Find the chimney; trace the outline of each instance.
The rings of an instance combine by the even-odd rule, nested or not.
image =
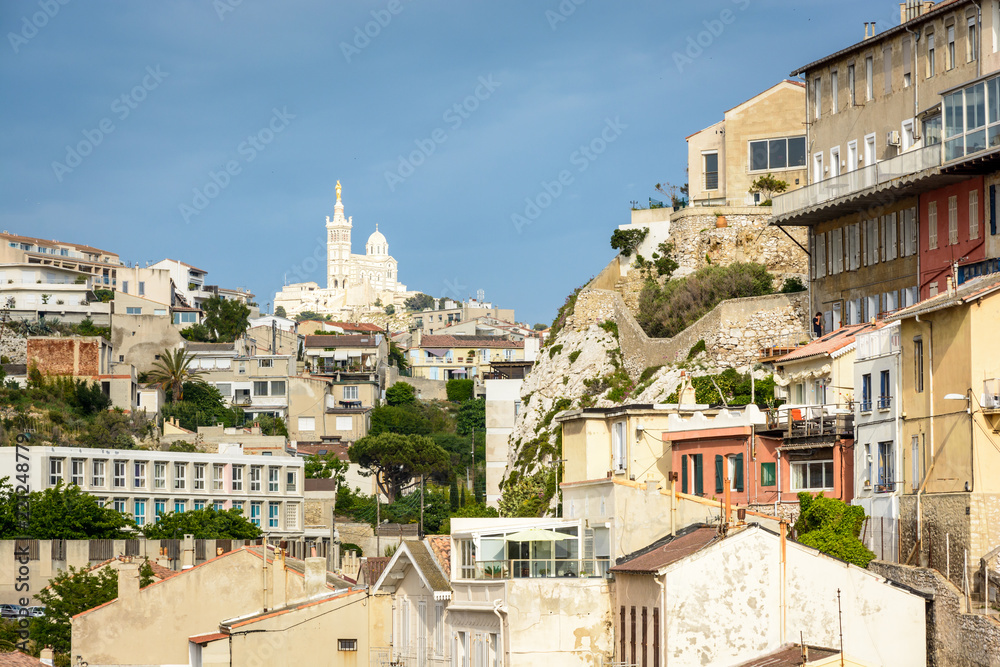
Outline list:
[[[953,296],[955,292],[954,282],[952,276],[950,275],[946,277],[947,292],[949,296]]]
[[[181,569],[183,570],[192,568],[194,565],[195,551],[194,538],[193,534],[185,534],[182,541],[181,548]]]
[[[326,559],[322,557],[317,557],[313,556],[306,559],[304,576],[305,584],[305,594],[307,598],[314,597],[326,591]]]
[[[421,344],[422,334],[422,330],[419,326],[413,333],[411,339],[411,347],[419,347]]]
[[[272,600],[271,609],[278,609],[286,606],[287,602],[287,588],[285,560],[285,552],[279,548],[275,550],[272,571]]]
[[[139,565],[136,563],[128,562],[122,564],[118,570],[118,599],[126,599],[135,597],[139,591]]]
[[[46,646],[41,650],[39,659],[42,664],[47,665],[54,665],[54,652],[52,646]]]

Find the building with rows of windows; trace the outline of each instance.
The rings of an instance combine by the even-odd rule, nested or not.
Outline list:
[[[303,535],[304,463],[302,458],[247,455],[232,448],[219,454],[38,446],[27,448],[28,460],[24,461],[24,449],[0,448],[0,476],[14,476],[17,463],[28,464],[29,491],[40,491],[54,487],[59,483],[76,486],[119,511],[133,516],[138,527],[157,520],[161,515],[213,507],[219,510],[240,509],[245,517],[270,535],[295,537]]]

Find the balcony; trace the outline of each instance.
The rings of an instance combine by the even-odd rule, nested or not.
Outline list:
[[[891,405],[892,397],[887,395],[885,396],[880,396],[878,399],[878,410],[886,410],[890,409]]]
[[[462,567],[463,578],[472,578],[476,580],[495,579],[540,578],[607,578],[610,562],[610,558],[572,559],[544,558],[531,558],[527,559],[515,559],[476,561],[473,568]]]
[[[859,193],[870,188],[899,181],[904,178],[941,165],[942,149],[940,144],[933,144],[922,148],[908,151],[895,157],[817,182],[805,187],[775,196],[772,202],[772,213],[776,219],[845,197]]]
[[[849,405],[833,404],[823,405],[783,405],[769,419],[768,426],[770,430],[780,431],[783,438],[791,441],[808,442],[840,437],[853,437],[854,419],[853,409]],[[872,408],[869,400],[867,410]],[[864,402],[861,411],[865,411]]]
[[[982,405],[982,411],[987,414],[1000,414],[1000,379],[996,378],[984,380],[983,398]]]

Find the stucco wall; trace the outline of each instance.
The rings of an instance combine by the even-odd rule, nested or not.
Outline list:
[[[169,316],[135,315],[126,315],[115,313],[112,324],[112,346],[115,357],[124,356],[125,361],[134,365],[139,373],[148,372],[154,368],[155,356],[168,349],[176,349],[182,346],[185,341],[173,325]]]

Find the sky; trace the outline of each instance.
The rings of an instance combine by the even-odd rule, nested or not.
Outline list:
[[[345,214],[353,217],[353,251],[359,254],[377,222],[407,288],[457,300],[484,290],[487,301],[515,311],[518,321],[549,323],[568,294],[598,273],[615,256],[608,239],[617,225],[629,223],[631,203],[664,198],[653,185],[686,182],[686,136],[719,121],[725,111],[778,82],[798,67],[861,40],[865,21],[876,21],[879,32],[898,23],[898,3],[855,0],[722,0],[688,1],[507,0],[503,2],[412,0],[197,0],[148,1],[4,0],[0,5],[0,94],[0,229],[24,235],[97,246],[141,266],[169,256],[207,270],[209,284],[249,288],[264,311],[283,284],[310,280],[325,284],[324,220],[333,214],[336,180],[342,183]]]

